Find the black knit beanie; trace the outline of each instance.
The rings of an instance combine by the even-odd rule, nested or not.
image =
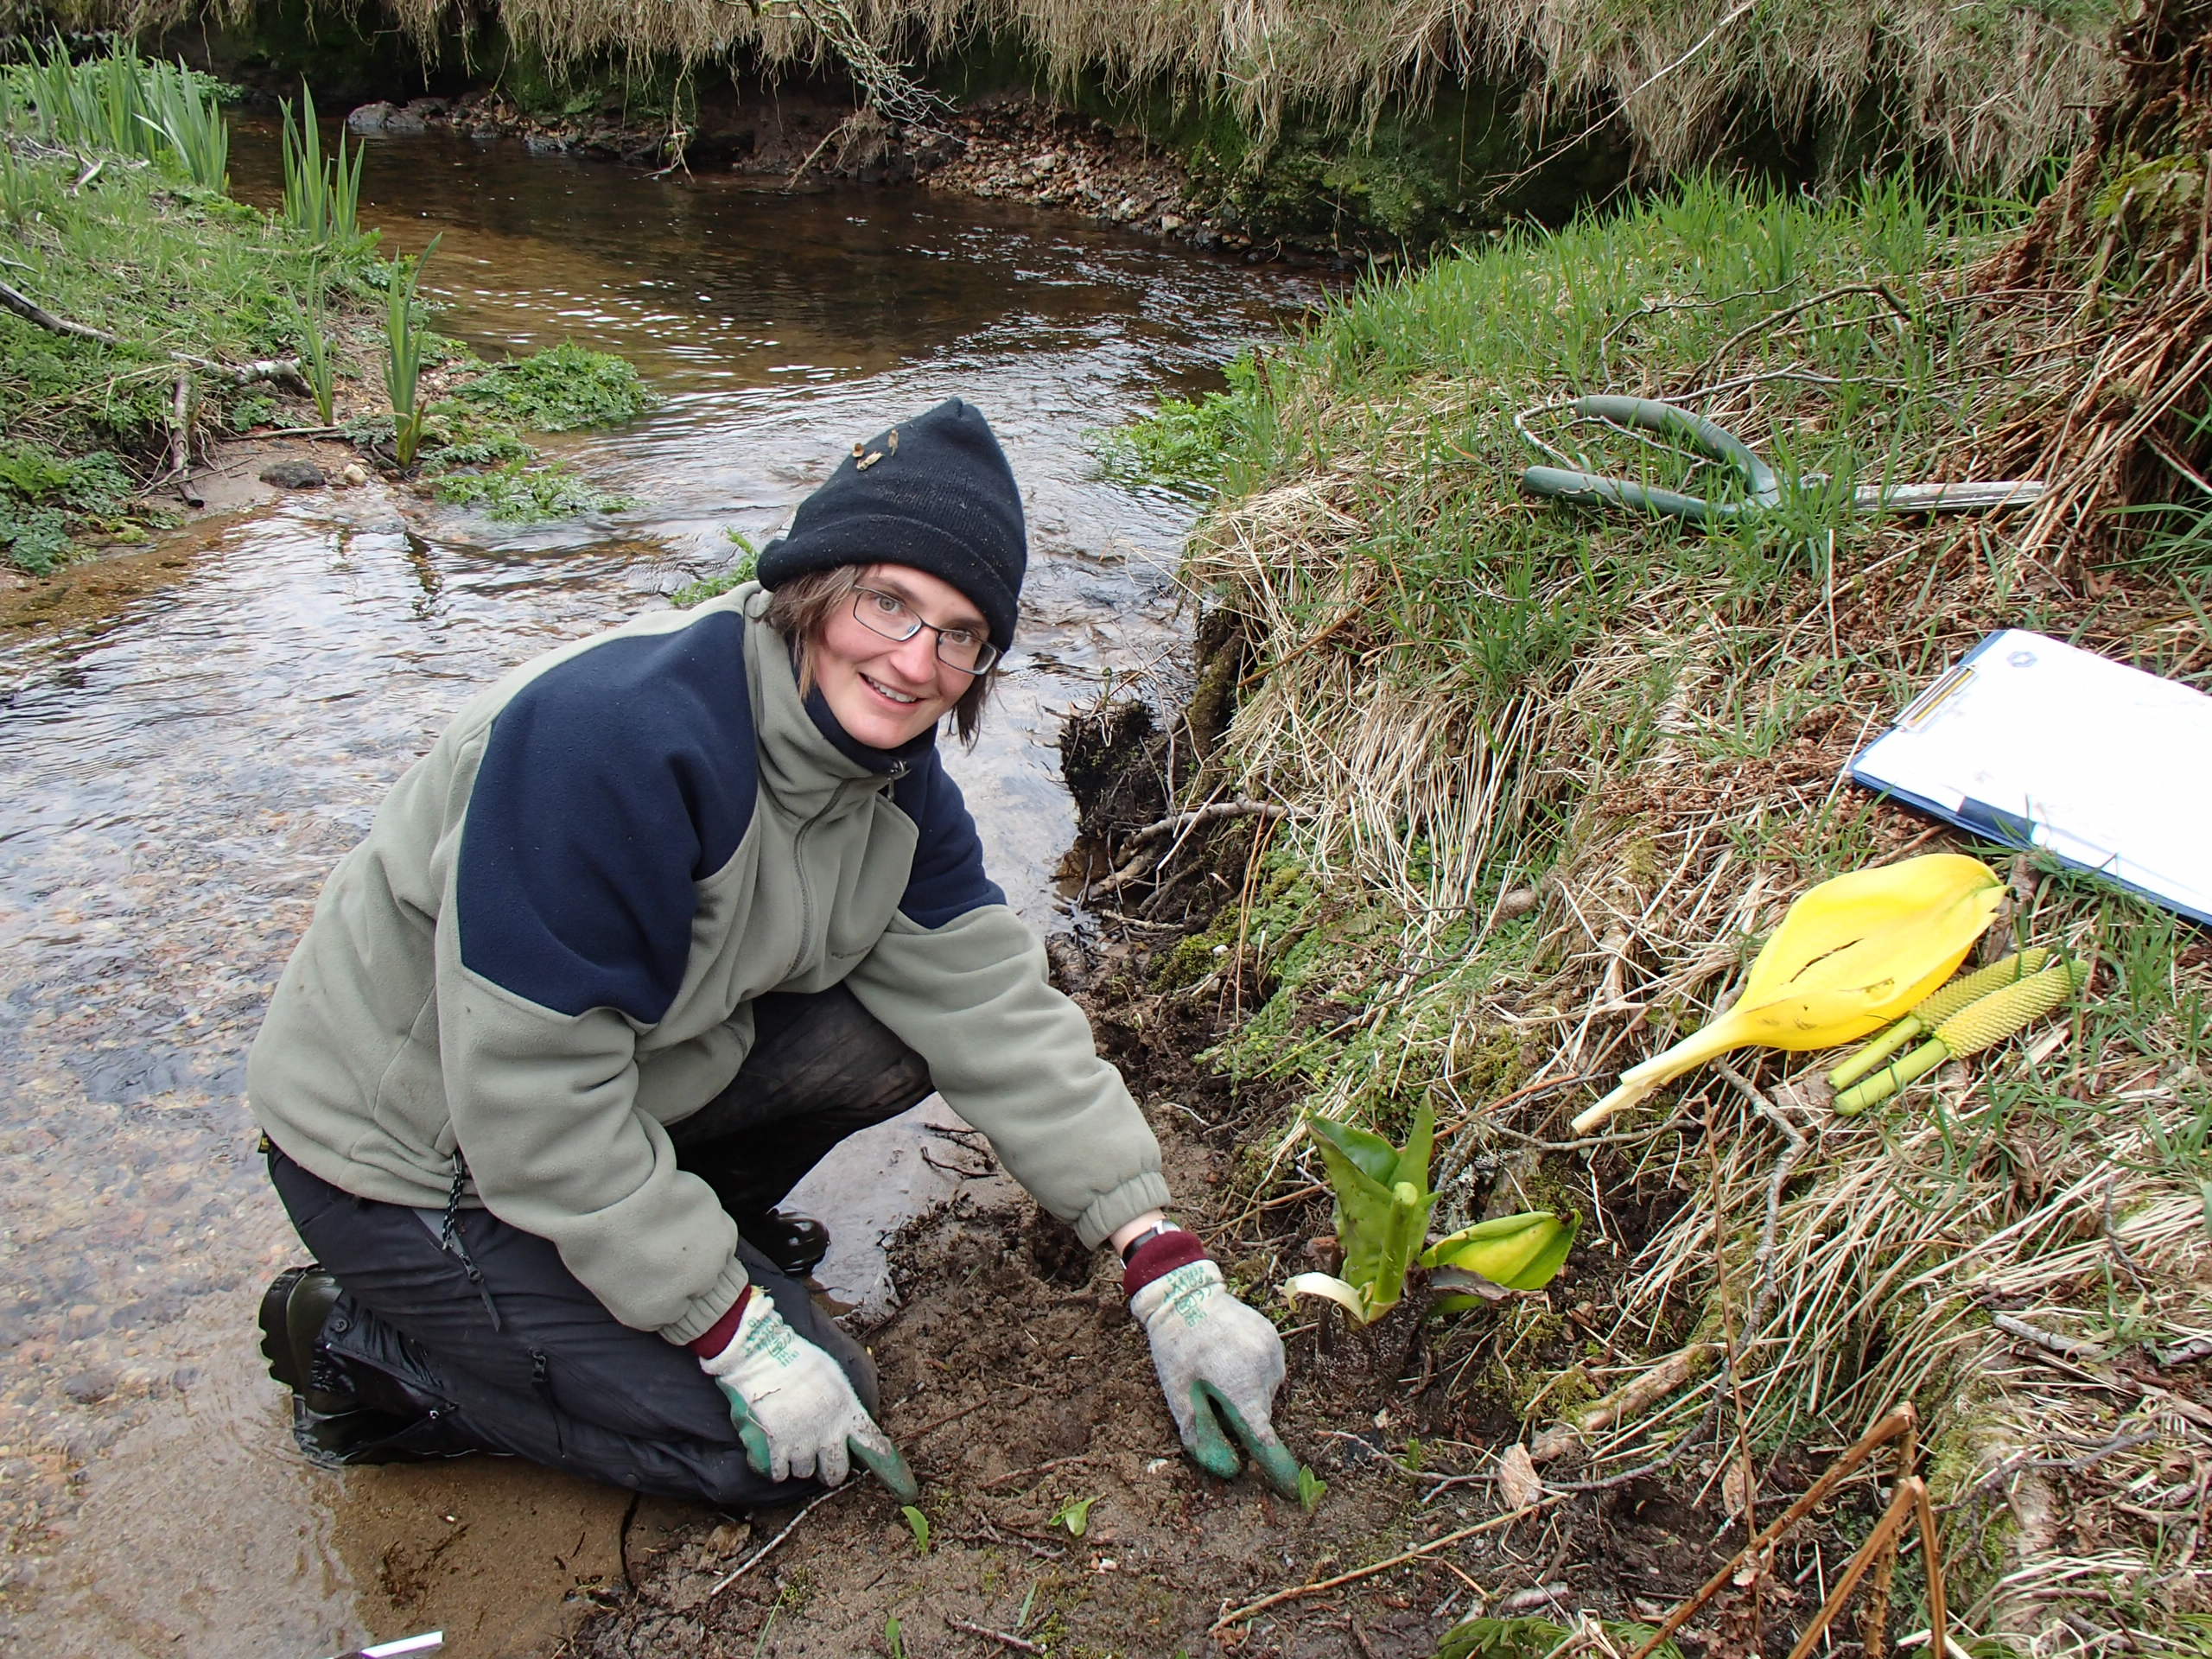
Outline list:
[[[1011,470],[983,415],[959,399],[951,399],[855,447],[829,480],[799,504],[788,535],[771,543],[760,556],[757,577],[769,590],[804,572],[857,564],[899,564],[934,575],[957,588],[984,613],[992,641],[1003,651],[1012,643],[1027,553],[1022,506]]]

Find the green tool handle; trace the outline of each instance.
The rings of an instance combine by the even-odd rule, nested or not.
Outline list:
[[[1690,411],[1658,400],[1612,395],[1589,395],[1576,401],[1575,413],[1657,432],[1688,442],[1708,455],[1729,462],[1738,474],[1758,505],[1769,507],[1779,504],[1781,494],[1778,477],[1747,445],[1725,429]]]
[[[1748,504],[1730,502],[1717,503],[1662,488],[1574,470],[1538,466],[1525,469],[1522,484],[1531,493],[1560,499],[1580,506],[1614,505],[1637,508],[1697,523],[1741,517]]]

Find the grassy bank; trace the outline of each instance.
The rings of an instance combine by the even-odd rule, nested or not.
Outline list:
[[[2201,1360],[2212,1253],[2212,948],[2174,915],[2088,880],[1984,849],[2017,889],[2005,938],[2069,948],[2095,976],[2065,1020],[1863,1118],[1837,1117],[1806,1084],[1831,1063],[1750,1051],[1586,1139],[1565,1121],[1725,1001],[1789,899],[1827,875],[1956,839],[1839,779],[1847,759],[1988,631],[2031,627],[2202,687],[2212,682],[2204,519],[2184,511],[2130,538],[2088,508],[2070,541],[2010,521],[1859,516],[1850,483],[1991,478],[2056,431],[2119,303],[1993,282],[2014,219],[1939,207],[1897,184],[1825,206],[1700,182],[1630,213],[1519,237],[1360,294],[1204,405],[1171,408],[1123,459],[1199,469],[1220,492],[1186,565],[1210,611],[1201,707],[1234,709],[1182,798],[1255,800],[1287,810],[1229,871],[1242,894],[1218,912],[1171,864],[1139,915],[1157,922],[1196,904],[1203,931],[1160,960],[1157,982],[1224,1010],[1217,1064],[1243,1079],[1290,1081],[1305,1107],[1401,1135],[1424,1103],[1442,1124],[1440,1224],[1559,1203],[1586,1217],[1577,1268],[1553,1306],[1468,1320],[1446,1371],[1541,1427],[1677,1351],[1721,1344],[1650,1413],[1594,1437],[1578,1480],[1641,1467],[1745,1507],[1737,1447],[1788,1491],[1897,1401],[1919,1403],[1967,1627],[2024,1652],[2101,1649],[2127,1631],[2178,1651],[2212,1601],[2197,1550],[2209,1427]],[[1569,418],[1563,401],[1603,390],[1684,403],[1746,438],[1795,487],[1778,512],[1710,530],[1535,503],[1518,487],[1536,438],[1595,468],[1704,493],[1723,483],[1623,431]],[[1288,1121],[1247,1159],[1250,1202],[1283,1204],[1319,1166]],[[1325,1230],[1325,1203],[1283,1226]]]
[[[620,360],[565,346],[495,367],[431,333],[412,288],[415,264],[384,261],[353,216],[359,172],[302,145],[284,208],[268,214],[228,197],[221,89],[201,77],[121,49],[78,62],[54,48],[0,70],[0,218],[10,235],[0,275],[10,295],[0,316],[0,550],[17,569],[42,575],[92,543],[137,540],[168,515],[209,446],[226,437],[275,429],[343,433],[370,461],[428,474],[441,498],[512,518],[551,517],[622,505],[537,455],[523,434],[614,423],[634,416],[648,399],[632,368]],[[397,453],[395,426],[419,419],[419,452]]]
[[[391,9],[427,64],[486,64],[525,110],[575,111],[611,103],[640,122],[658,119],[674,145],[728,85],[825,72],[849,79],[873,119],[922,130],[954,99],[1022,83],[1168,148],[1192,165],[1201,212],[1225,214],[1255,234],[1432,240],[1519,212],[1560,216],[1559,194],[1656,178],[1727,156],[1795,180],[1834,181],[1901,162],[1980,188],[2007,188],[2073,149],[2113,78],[2107,40],[2116,0],[1913,0],[1873,12],[1804,0],[1455,0],[1421,8],[1378,0],[1269,0],[1235,7],[1097,0],[781,0],[741,7],[622,0],[505,0],[485,9],[447,0],[395,0]],[[188,0],[73,0],[60,5],[0,3],[0,18],[34,16],[132,29],[198,23],[211,11]],[[293,8],[267,8],[276,60],[352,74],[315,35],[351,36],[352,14],[331,10],[327,29],[300,29]]]

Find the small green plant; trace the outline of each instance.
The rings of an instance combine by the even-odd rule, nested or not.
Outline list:
[[[1433,1110],[1425,1101],[1419,1106],[1407,1146],[1402,1151],[1380,1135],[1348,1123],[1313,1116],[1306,1122],[1334,1186],[1338,1243],[1344,1255],[1343,1276],[1315,1273],[1297,1274],[1284,1286],[1288,1294],[1320,1296],[1338,1303],[1358,1324],[1372,1323],[1394,1308],[1403,1297],[1407,1274],[1424,1242],[1427,1223],[1439,1197],[1427,1185],[1434,1128]]]
[[[687,608],[748,582],[757,575],[759,553],[748,537],[732,528],[724,534],[740,548],[740,554],[727,569],[712,575],[688,583],[670,594],[668,601],[672,608]]]
[[[639,505],[638,498],[600,490],[588,483],[572,466],[558,461],[534,465],[525,458],[517,458],[483,471],[447,473],[438,476],[435,493],[442,503],[476,507],[495,520],[527,523],[626,510]],[[442,448],[434,457],[440,467],[451,458]]]
[[[302,307],[298,311],[302,371],[310,388],[320,423],[327,427],[334,424],[334,365],[330,354],[324,318],[319,307]]]
[[[285,222],[313,241],[346,248],[359,239],[358,203],[365,145],[356,144],[350,153],[342,130],[334,156],[324,157],[317,115],[311,91],[302,83],[301,111],[296,119],[289,100],[282,101],[284,193],[283,215]]]
[[[1328,1488],[1328,1483],[1319,1478],[1309,1466],[1300,1465],[1298,1474],[1298,1496],[1302,1510],[1309,1515],[1315,1510]]]
[[[466,407],[479,418],[488,416],[515,427],[533,431],[556,432],[614,426],[636,417],[656,401],[634,365],[621,357],[591,351],[569,341],[498,365],[457,389],[446,402]]]
[[[412,467],[421,437],[426,412],[416,397],[428,334],[416,317],[416,296],[422,270],[441,238],[435,236],[421,255],[410,262],[403,258],[393,262],[391,280],[387,289],[385,385],[393,413],[395,460],[403,471]]]
[[[884,1633],[884,1640],[891,1659],[906,1659],[900,1621],[893,1615],[887,1618]]]
[[[70,460],[36,444],[0,442],[0,551],[16,567],[32,575],[48,575],[73,555],[73,530],[85,520],[112,529],[108,522],[126,512],[136,488],[114,454],[100,450]]]
[[[1579,1230],[1580,1216],[1570,1212],[1532,1211],[1488,1219],[1438,1242],[1421,1255],[1421,1266],[1432,1269],[1431,1287],[1438,1293],[1433,1304],[1438,1312],[1458,1312],[1496,1298],[1500,1291],[1535,1291],[1545,1287],[1563,1268]]]
[[[1089,1512],[1097,1500],[1096,1496],[1068,1500],[1052,1517],[1051,1525],[1065,1528],[1071,1538],[1081,1538],[1087,1533]]]
[[[1489,1219],[1424,1248],[1427,1222],[1440,1196],[1427,1185],[1434,1123],[1426,1102],[1418,1109],[1408,1144],[1402,1151],[1369,1130],[1318,1117],[1307,1121],[1335,1189],[1338,1244],[1344,1256],[1344,1275],[1304,1273],[1285,1282],[1286,1294],[1322,1297],[1338,1304],[1359,1324],[1373,1323],[1399,1304],[1414,1266],[1430,1270],[1430,1287],[1448,1293],[1433,1304],[1439,1311],[1456,1311],[1508,1292],[1540,1290],[1559,1274],[1579,1229],[1579,1217],[1538,1211]]]
[[[1249,353],[1226,365],[1229,391],[1205,394],[1197,401],[1165,398],[1155,415],[1091,437],[1103,474],[1115,482],[1164,488],[1193,499],[1211,495],[1218,484],[1224,454],[1252,403],[1260,372]]]
[[[915,1540],[918,1553],[926,1555],[930,1550],[931,1532],[931,1524],[925,1514],[916,1505],[904,1505],[900,1512]]]

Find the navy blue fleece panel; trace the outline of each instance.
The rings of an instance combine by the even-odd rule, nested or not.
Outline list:
[[[918,842],[908,883],[898,908],[906,917],[925,928],[936,929],[978,907],[1005,903],[1004,892],[985,874],[980,838],[957,786],[944,772],[934,749],[892,789],[892,801],[918,825]]]
[[[683,981],[695,908],[694,883],[726,864],[749,826],[757,793],[756,746],[741,656],[743,617],[724,611],[670,633],[614,639],[552,667],[527,685],[496,715],[467,809],[457,880],[461,953],[468,969],[540,1006],[568,1015],[611,1007],[646,1025],[659,1020]]]

